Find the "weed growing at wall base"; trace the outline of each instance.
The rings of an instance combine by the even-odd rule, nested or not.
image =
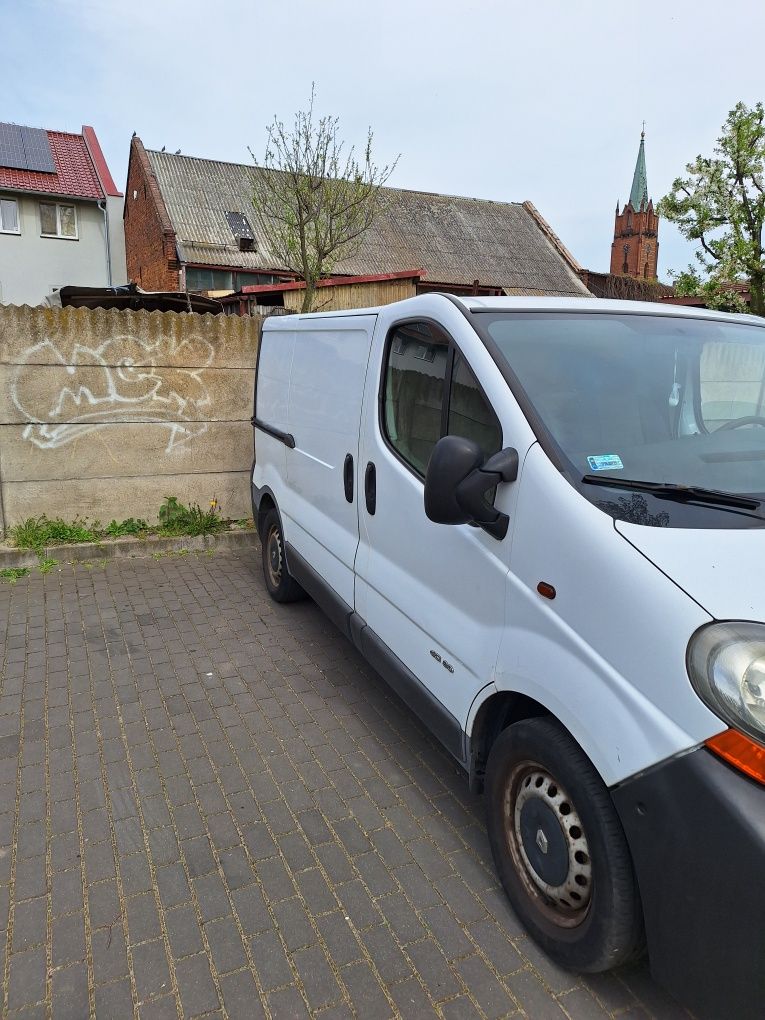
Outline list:
[[[104,534],[112,537],[139,536],[145,533],[149,530],[149,525],[144,519],[136,519],[131,517],[119,522],[113,520],[104,528]]]
[[[17,547],[41,550],[47,545],[96,541],[99,536],[97,532],[88,527],[86,521],[76,518],[72,523],[68,523],[59,518],[52,520],[43,515],[37,518],[29,518],[12,529],[10,533],[13,542]]]
[[[192,536],[212,534],[223,529],[225,524],[220,515],[217,500],[214,496],[211,501],[209,510],[203,510],[197,503],[187,507],[180,503],[176,497],[168,496],[160,507],[158,515],[160,523],[159,533],[168,536],[188,535]]]
[[[13,584],[20,578],[29,575],[31,569],[27,568],[5,568],[0,570],[0,579]]]
[[[158,513],[158,525],[151,527],[145,519],[128,518],[120,522],[113,520],[103,528],[100,522],[77,518],[69,524],[60,518],[51,519],[44,515],[34,518],[29,518],[9,530],[11,541],[18,548],[33,549],[41,558],[46,547],[62,544],[81,543],[95,543],[104,538],[134,537],[141,538],[154,534],[171,537],[182,536],[203,536],[213,534],[225,529],[231,524],[222,518],[216,497],[210,501],[210,510],[204,510],[197,503],[187,507],[178,501],[177,497],[167,496]]]

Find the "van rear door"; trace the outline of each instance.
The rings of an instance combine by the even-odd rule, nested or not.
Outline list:
[[[295,337],[289,393],[289,428],[296,446],[287,452],[287,492],[280,507],[286,543],[305,560],[351,609],[354,604],[354,563],[359,537],[359,526],[356,484],[361,408],[371,341],[377,316],[343,314],[298,319]]]

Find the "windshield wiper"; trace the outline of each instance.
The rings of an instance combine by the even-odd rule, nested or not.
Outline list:
[[[659,498],[673,499],[679,501],[693,501],[712,505],[733,507],[754,510],[760,506],[760,500],[734,493],[694,486],[638,480],[587,474],[581,479],[584,483],[608,487],[650,492]]]

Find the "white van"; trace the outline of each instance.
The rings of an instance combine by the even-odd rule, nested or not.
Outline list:
[[[280,603],[309,593],[465,769],[473,789],[485,792],[488,830],[497,869],[513,906],[534,939],[561,965],[583,971],[602,971],[632,959],[647,944],[654,975],[703,1017],[762,1016],[765,1009],[765,430],[765,324],[762,320],[664,305],[575,299],[458,298],[434,293],[377,309],[269,318],[259,348],[254,417],[256,452],[251,485],[268,591]]]

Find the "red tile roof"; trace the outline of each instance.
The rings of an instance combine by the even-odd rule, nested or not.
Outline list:
[[[10,189],[89,199],[104,199],[104,192],[83,135],[54,131],[47,132],[56,172],[49,173],[4,167],[0,166],[0,189]]]

